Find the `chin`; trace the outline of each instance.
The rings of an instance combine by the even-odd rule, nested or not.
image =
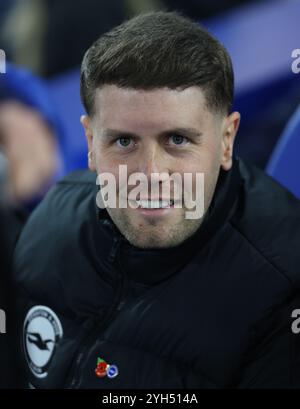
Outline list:
[[[174,247],[180,244],[184,241],[184,239],[180,240],[174,238],[168,237],[163,238],[162,236],[152,235],[148,233],[148,235],[145,233],[143,237],[138,237],[136,234],[133,238],[133,236],[126,237],[129,242],[133,245],[138,248],[145,249],[164,249]]]

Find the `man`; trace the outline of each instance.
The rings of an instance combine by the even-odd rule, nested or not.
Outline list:
[[[297,315],[300,307],[299,286],[300,204],[291,194],[262,172],[233,157],[233,147],[240,120],[239,112],[231,112],[233,97],[233,73],[230,58],[222,45],[199,25],[174,13],[158,12],[137,16],[99,38],[84,55],[81,74],[81,95],[87,114],[81,118],[88,141],[90,170],[72,174],[57,185],[33,214],[22,234],[15,253],[15,277],[21,293],[20,324],[28,383],[35,388],[258,388],[300,387],[300,337],[297,333]],[[187,217],[192,204],[199,209],[198,217]],[[179,185],[187,174],[195,176],[191,184]],[[136,185],[128,183],[132,175],[144,175]],[[113,176],[114,182],[103,183],[103,175]],[[196,175],[204,175],[204,185],[195,181]],[[159,187],[158,193],[152,194],[152,186]],[[132,190],[141,188],[135,198]],[[108,201],[111,192],[116,196]]]

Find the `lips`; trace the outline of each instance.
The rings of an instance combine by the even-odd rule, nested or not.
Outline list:
[[[147,209],[158,209],[169,208],[173,206],[174,204],[174,200],[172,199],[159,199],[155,200],[143,199],[139,199],[141,200],[137,200],[136,202],[140,208]]]

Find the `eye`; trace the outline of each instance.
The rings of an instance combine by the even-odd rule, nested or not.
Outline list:
[[[188,139],[186,137],[179,134],[174,134],[169,137],[169,143],[172,145],[185,145],[188,141]]]
[[[119,137],[116,141],[118,145],[119,146],[124,148],[125,146],[125,148],[131,145],[133,142],[132,138],[127,136],[122,136],[124,137]]]

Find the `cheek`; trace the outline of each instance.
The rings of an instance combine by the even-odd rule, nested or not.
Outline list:
[[[96,169],[98,174],[103,173],[110,173],[114,175],[118,175],[118,167],[119,163],[115,160],[104,150],[100,148],[94,150],[94,160]]]
[[[121,155],[113,149],[103,146],[99,144],[94,146],[94,151],[95,163],[98,171],[115,173],[119,171],[118,170],[120,165],[126,165],[129,175],[132,168],[136,162],[136,160],[131,158],[127,156]]]
[[[206,144],[205,146],[203,145],[194,150],[188,155],[180,160],[177,160],[174,164],[173,171],[183,173],[197,173],[195,172],[210,173],[214,169],[220,166],[221,160],[220,147],[215,144]]]
[[[102,184],[104,179],[105,181],[113,179],[114,183],[110,185],[112,190],[110,192],[115,192],[117,196],[124,194],[129,190],[128,185],[128,178],[130,174],[128,166],[126,171],[122,167],[119,171],[119,165],[124,165],[117,162],[113,163],[110,161],[101,160],[101,157],[99,161],[99,166],[97,166],[97,174],[102,176]]]
[[[192,190],[194,196],[196,189],[196,173],[200,173],[204,174],[204,186],[205,196],[211,196],[211,191],[214,189],[215,183],[217,179],[221,164],[221,158],[219,146],[211,144],[211,145],[202,146],[191,154],[188,158],[181,162],[177,163],[177,169],[183,176],[185,172],[186,173],[190,173],[193,175],[192,180]],[[201,184],[200,179],[198,179],[200,184]]]

